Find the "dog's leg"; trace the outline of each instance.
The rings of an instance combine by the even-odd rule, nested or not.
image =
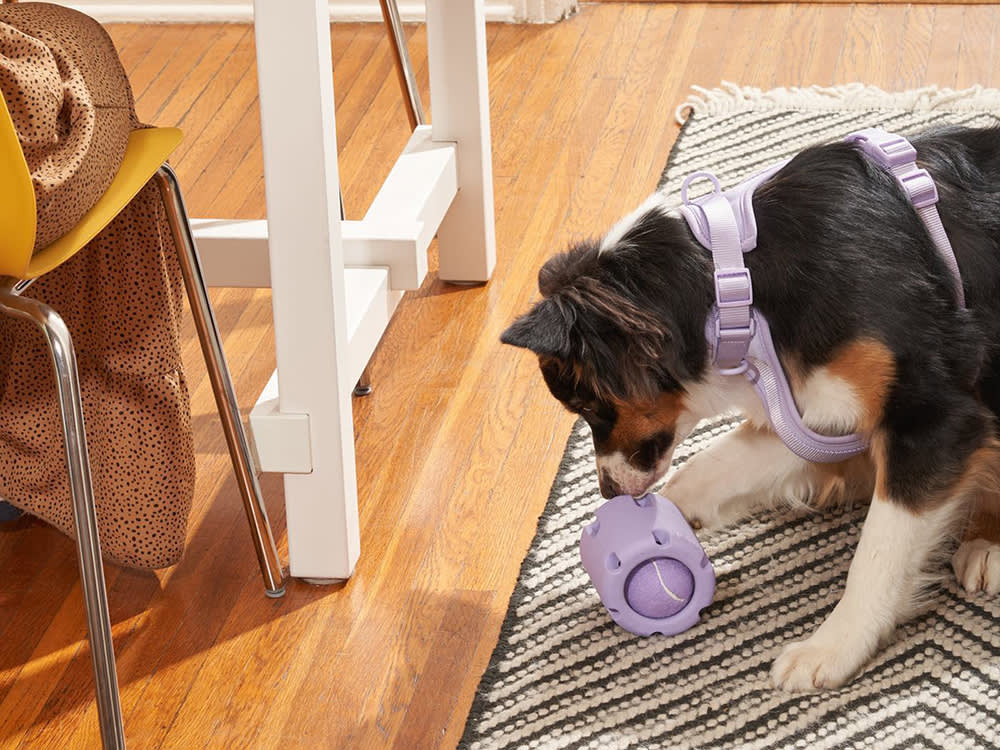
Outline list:
[[[966,530],[961,544],[952,559],[952,565],[959,583],[971,594],[982,592],[992,595],[1000,593],[1000,493],[983,488],[976,496],[973,502],[971,520]]]
[[[921,574],[928,559],[951,527],[959,501],[950,501],[933,510],[917,513],[900,503],[876,493],[869,510],[849,572],[844,595],[831,614],[815,633],[805,641],[789,644],[774,663],[771,674],[775,686],[792,691],[838,687],[848,680],[866,663],[895,628],[897,622],[909,615],[921,582]]]
[[[940,424],[907,434],[905,440],[897,434],[894,445],[882,438],[873,445],[877,468],[876,489],[849,572],[843,597],[819,629],[808,640],[788,645],[772,666],[772,680],[776,686],[794,691],[836,687],[845,683],[870,659],[899,623],[915,612],[923,585],[932,579],[926,574],[933,555],[947,548],[947,542],[965,514],[969,501],[997,463],[997,445],[986,436],[985,420],[968,411],[949,424]],[[948,457],[940,439],[957,433],[956,427],[963,429],[970,440],[963,446],[951,443],[956,452]],[[948,461],[939,463],[931,460],[934,449]],[[979,449],[969,450],[976,440],[982,441]],[[958,477],[941,481],[940,477]]]
[[[665,496],[675,503],[693,524],[711,528],[733,523],[759,509],[782,503],[797,505],[807,503],[815,507],[822,507],[838,500],[870,496],[874,480],[874,472],[868,457],[859,457],[839,464],[827,465],[810,463],[792,453],[769,428],[745,424],[721,436],[682,466],[669,480],[664,490]]]

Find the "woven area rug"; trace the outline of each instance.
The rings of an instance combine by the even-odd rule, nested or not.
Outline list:
[[[696,627],[679,636],[634,637],[615,625],[603,609],[579,561],[578,542],[582,527],[600,502],[588,429],[582,421],[575,426],[536,535],[523,564],[496,649],[479,686],[460,746],[469,750],[493,748],[741,748],[939,748],[1000,748],[1000,598],[967,597],[950,578],[934,592],[927,611],[899,629],[893,642],[849,685],[837,691],[789,695],[771,688],[768,679],[770,664],[784,643],[808,636],[839,600],[865,508],[808,517],[770,514],[722,531],[699,534],[718,576],[715,600]],[[865,86],[764,92],[731,86],[718,90],[698,90],[678,112],[687,118],[664,175],[664,189],[675,195],[685,174],[700,169],[712,170],[726,186],[808,144],[838,138],[859,127],[879,125],[904,133],[946,123],[980,125],[1000,123],[1000,91],[976,89],[959,92],[929,89],[891,95]],[[736,422],[722,417],[700,427],[676,452],[676,466]]]

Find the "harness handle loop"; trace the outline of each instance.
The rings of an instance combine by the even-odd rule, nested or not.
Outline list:
[[[683,204],[687,205],[692,202],[688,198],[688,189],[689,185],[699,179],[707,179],[713,184],[713,190],[710,195],[720,194],[722,191],[720,182],[712,173],[705,171],[698,171],[689,175],[682,184],[681,189],[681,199]]]

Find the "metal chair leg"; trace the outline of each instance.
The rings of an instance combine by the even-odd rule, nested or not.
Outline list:
[[[186,289],[232,462],[250,526],[253,541],[264,581],[266,595],[275,599],[285,594],[285,575],[279,559],[258,479],[254,460],[240,414],[235,392],[209,299],[200,262],[176,175],[169,166],[164,165],[157,174],[174,240],[177,248]]]
[[[400,18],[396,0],[380,0],[383,22],[392,43],[392,50],[400,86],[403,92],[407,115],[412,130],[426,122],[418,87],[409,54],[405,35]],[[352,394],[359,397],[370,395],[373,389],[371,382],[369,369],[367,365]],[[344,214],[343,198],[341,194],[341,219],[345,219]]]
[[[59,315],[49,307],[36,300],[17,296],[9,285],[0,289],[0,311],[35,323],[45,335],[53,361],[57,384],[77,540],[78,556],[92,657],[102,744],[105,750],[124,750],[125,744],[109,612],[102,563],[76,359],[70,333]]]
[[[401,87],[404,92],[408,118],[412,129],[425,123],[425,117],[415,76],[409,54],[396,0],[380,0],[383,21],[391,39],[395,64]]]

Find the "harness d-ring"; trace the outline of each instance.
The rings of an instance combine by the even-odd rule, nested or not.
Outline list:
[[[713,187],[712,195],[722,193],[720,181],[712,173],[705,171],[698,171],[689,175],[683,182],[681,188],[681,197],[682,203],[686,205],[690,202],[688,198],[688,188],[691,183],[699,179],[707,179],[712,183]]]

